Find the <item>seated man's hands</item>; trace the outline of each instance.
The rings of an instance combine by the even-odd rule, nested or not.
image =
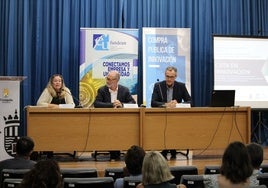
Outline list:
[[[175,108],[177,103],[179,103],[175,100],[171,100],[170,102],[166,103],[165,104],[166,107],[169,108]]]
[[[116,108],[122,108],[123,107],[122,103],[118,100],[115,100],[113,103],[113,107]]]

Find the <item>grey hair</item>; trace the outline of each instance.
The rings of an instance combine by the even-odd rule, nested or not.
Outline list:
[[[173,66],[168,66],[165,71],[165,72],[170,71],[174,71],[176,74],[177,77],[177,68]]]
[[[114,70],[111,71],[107,74],[114,73],[115,73],[116,78],[119,82],[120,78],[120,75],[118,71]]]

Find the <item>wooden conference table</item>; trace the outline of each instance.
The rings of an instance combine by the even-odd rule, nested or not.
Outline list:
[[[231,142],[236,140],[246,143],[250,143],[250,134],[251,116],[250,107],[242,107],[232,108],[216,107],[212,108],[208,107],[177,108],[173,109],[167,108],[108,109],[104,108],[76,109],[50,109],[42,107],[27,107],[27,135],[33,138],[35,142],[35,151],[87,151],[96,150],[100,151],[115,150],[126,150],[132,145],[140,145],[146,150],[179,149],[223,149]]]

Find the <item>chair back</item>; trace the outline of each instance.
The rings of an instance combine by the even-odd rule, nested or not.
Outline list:
[[[185,185],[188,188],[204,188],[203,175],[183,175],[182,174],[180,183]]]
[[[261,173],[263,174],[259,174],[257,177],[257,180],[259,180],[259,184],[262,185],[266,185],[268,188],[268,173]]]
[[[3,181],[3,185],[2,188],[14,188],[18,186],[22,181],[22,179],[20,178],[15,178],[17,179],[13,178],[7,178]]]
[[[97,188],[114,188],[114,181],[112,177],[99,177],[95,178],[63,178],[64,188],[90,188],[88,187]]]
[[[268,164],[262,164],[260,167],[260,171],[263,173],[268,173]]]
[[[142,177],[138,176],[140,177],[131,176],[129,177],[124,177],[124,188],[136,188],[136,186],[142,182]]]
[[[26,172],[27,174],[27,172],[31,170],[29,169],[3,169],[1,173],[1,178],[0,187],[3,188],[3,184],[5,179],[9,178],[10,180],[10,178],[15,179],[23,179],[23,178]]]
[[[96,168],[62,168],[60,169],[62,176],[63,180],[65,178],[85,178],[98,177],[97,170]]]
[[[107,177],[111,177],[115,180],[114,181],[118,178],[123,178],[125,174],[124,173],[124,169],[122,168],[106,168],[105,171],[105,175],[103,176]]]
[[[220,174],[220,166],[218,165],[214,166],[205,166],[204,169],[204,174]]]
[[[174,179],[171,180],[170,183],[177,184],[177,186],[180,182],[182,174],[183,175],[196,175],[198,174],[198,170],[196,166],[174,166],[170,167],[171,174],[174,176]]]

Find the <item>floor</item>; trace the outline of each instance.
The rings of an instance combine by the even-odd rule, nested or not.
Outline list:
[[[121,161],[109,161],[109,153],[103,153],[97,156],[97,160],[94,159],[91,152],[81,153],[77,152],[76,156],[74,157],[64,154],[57,154],[53,157],[58,161],[61,168],[97,168],[99,178],[104,176],[104,172],[106,168],[123,167],[125,166],[124,159],[124,152],[122,152]],[[188,158],[179,152],[176,160],[168,160],[168,164],[171,166],[186,166],[193,165],[198,168],[198,173],[202,175],[205,165],[221,165],[221,157],[223,153],[223,150],[212,150],[202,151],[196,150],[194,151],[189,151]],[[268,147],[264,149],[264,159],[263,164],[268,164]],[[182,151],[180,152],[184,153],[187,151]]]

